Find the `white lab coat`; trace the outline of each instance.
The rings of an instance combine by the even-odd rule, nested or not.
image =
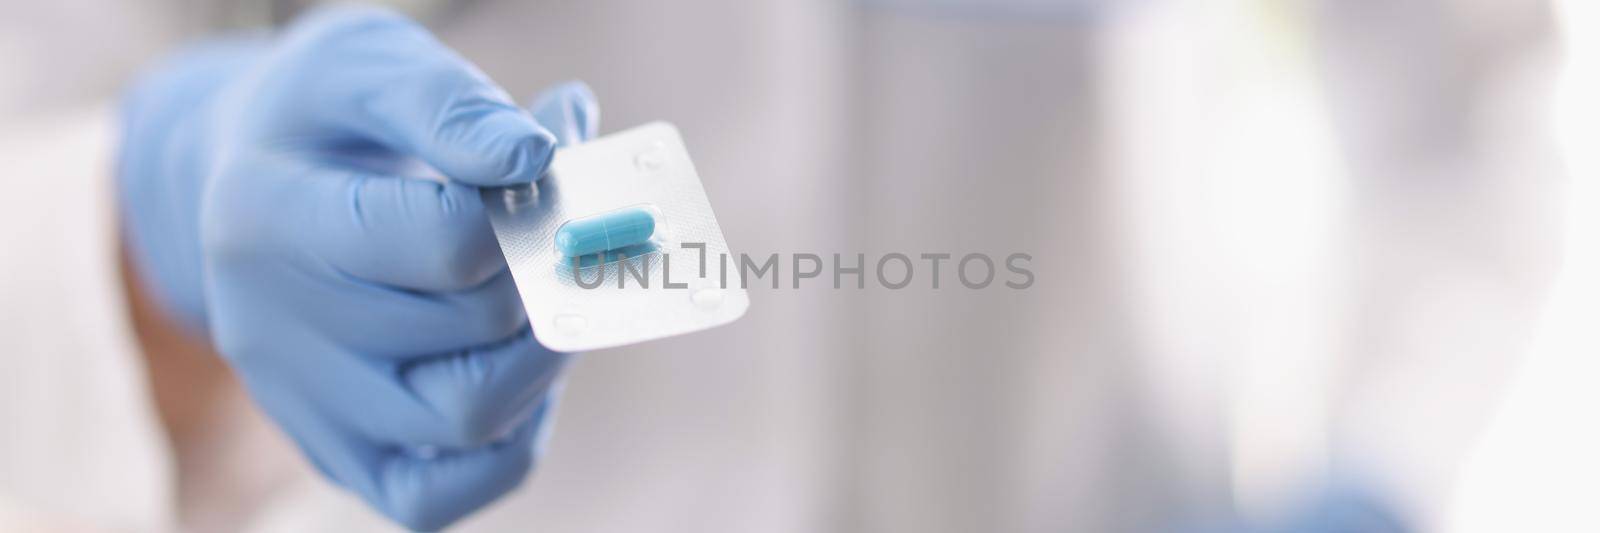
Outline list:
[[[0,154],[15,174],[1,203],[7,223],[0,225],[0,269],[5,305],[0,308],[0,334],[6,355],[0,358],[0,424],[5,430],[0,445],[0,529],[24,531],[45,525],[88,528],[109,526],[152,531],[170,529],[172,464],[153,406],[125,305],[118,268],[115,207],[108,174],[114,132],[106,113],[99,109],[20,124],[0,140]]]
[[[1336,37],[1321,43],[1334,57],[1296,72],[1283,57],[1245,53],[1273,32],[1238,3],[1168,4],[1093,14],[1003,10],[991,15],[797,1],[637,3],[601,1],[547,5],[498,4],[462,13],[439,29],[442,38],[516,94],[570,77],[590,81],[601,99],[605,132],[660,118],[679,124],[733,249],[750,254],[1031,253],[1037,281],[1028,291],[942,289],[874,290],[756,290],[749,316],[727,328],[584,356],[573,366],[549,454],[525,487],[463,523],[466,531],[1147,531],[1240,506],[1253,513],[1293,500],[1296,488],[1323,480],[1329,461],[1360,463],[1400,507],[1429,529],[1446,513],[1456,465],[1483,422],[1479,412],[1438,408],[1456,401],[1492,404],[1533,311],[1548,276],[1549,255],[1519,245],[1554,230],[1538,223],[1538,204],[1510,177],[1539,164],[1462,174],[1452,169],[1507,152],[1488,139],[1431,152],[1357,143],[1377,133],[1407,139],[1452,139],[1420,96],[1416,115],[1306,105],[1320,95],[1348,102],[1388,101],[1423,84],[1415,70],[1363,71],[1374,63]],[[174,526],[175,479],[121,309],[105,171],[111,148],[106,119],[82,116],[12,137],[3,151],[25,168],[4,201],[6,301],[0,335],[0,422],[15,430],[0,447],[0,518],[160,532]],[[304,469],[279,437],[256,418],[247,461],[289,457],[290,474],[233,523],[248,531],[350,531],[391,526]],[[1438,54],[1453,58],[1465,43],[1519,41],[1428,25],[1425,11],[1397,27]],[[1382,6],[1369,2],[1330,10],[1330,28]],[[1320,88],[1323,76],[1388,83]]]

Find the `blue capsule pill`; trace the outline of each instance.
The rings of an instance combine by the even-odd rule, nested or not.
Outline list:
[[[656,222],[652,211],[639,207],[630,207],[569,221],[558,228],[555,237],[555,245],[565,257],[577,257],[594,254],[647,242],[654,233]]]

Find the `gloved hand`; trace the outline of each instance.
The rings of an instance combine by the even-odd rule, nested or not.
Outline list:
[[[533,339],[517,292],[487,220],[478,188],[525,185],[541,177],[556,145],[592,137],[598,112],[587,87],[573,82],[544,92],[531,114],[516,107],[500,88],[410,20],[389,12],[357,7],[312,12],[275,37],[214,44],[180,56],[141,82],[125,99],[123,148],[118,171],[128,251],[141,278],[170,312],[196,331],[206,331],[258,402],[323,473],[399,523],[414,529],[439,529],[506,493],[526,477],[550,421],[556,380],[567,357],[545,350]],[[417,179],[433,169],[443,177]]]

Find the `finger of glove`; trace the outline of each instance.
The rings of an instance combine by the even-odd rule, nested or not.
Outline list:
[[[405,289],[424,291],[463,291],[482,285],[508,268],[490,225],[479,192],[470,186],[417,179],[377,175],[339,169],[324,169],[297,186],[308,196],[304,204],[315,211],[300,228],[305,242],[314,243],[321,255],[337,268],[355,278]]]
[[[239,302],[272,303],[277,312],[358,353],[394,358],[447,353],[508,339],[527,323],[522,304],[486,224],[480,223],[482,204],[467,188],[392,177],[354,177],[285,157],[246,157],[233,165],[267,173],[254,179],[223,180],[213,192],[207,215],[211,221],[203,235],[208,256],[208,302]],[[252,298],[220,299],[228,291],[259,292]],[[441,206],[455,201],[455,208]]]
[[[453,429],[456,446],[477,446],[502,437],[529,417],[547,395],[564,367],[567,357],[544,348],[533,337],[529,328],[505,343],[441,357],[420,360],[402,367],[402,380],[422,401],[447,420]]]
[[[534,467],[532,443],[536,420],[531,420],[504,440],[470,451],[446,452],[429,457],[420,457],[404,453],[390,454],[380,468],[382,504],[380,508],[390,517],[414,530],[439,530],[499,498],[517,487]]]
[[[537,122],[555,135],[560,146],[570,146],[592,139],[598,131],[600,113],[597,101],[591,89],[583,82],[574,80],[557,84],[546,89],[537,96],[530,108]]]
[[[533,467],[532,441],[539,421],[531,420],[504,440],[471,450],[418,454],[396,447],[372,442],[322,422],[291,431],[305,452],[325,475],[357,494],[384,515],[413,531],[432,531],[441,529],[504,495],[519,485]]]
[[[565,385],[564,375],[558,375],[552,384],[545,392],[532,417],[534,432],[532,440],[533,457],[536,461],[542,457],[548,448],[548,444],[552,436],[557,417],[557,410]],[[570,364],[571,359],[577,354],[566,354],[567,360],[565,364]]]
[[[556,139],[478,69],[437,40],[422,26],[394,12],[370,7],[343,7],[320,10],[290,28],[284,48],[288,64],[285,87],[292,115],[282,119],[309,124],[334,133],[348,133],[386,145],[395,151],[422,159],[449,178],[475,186],[501,186],[530,183],[542,174],[553,152]]]
[[[480,411],[446,410],[458,406],[435,402],[441,395],[426,396],[409,386],[402,377],[404,366],[371,360],[344,350],[313,341],[295,343],[297,350],[230,358],[246,379],[258,401],[287,426],[323,419],[340,431],[362,437],[367,442],[407,449],[472,450],[504,439],[516,427],[527,421],[550,390],[550,382],[556,378],[562,359],[534,359],[522,364],[510,359],[527,355],[517,353],[511,342],[476,352],[492,352],[504,376],[496,376],[503,382],[518,377],[536,382],[514,392],[511,383],[485,382],[504,391],[499,395],[517,406],[474,406]],[[485,422],[493,416],[508,421],[497,427]]]
[[[380,360],[403,360],[454,352],[502,342],[528,326],[525,311],[509,271],[503,271],[481,286],[465,291],[436,293],[409,291],[344,276],[331,270],[307,287],[308,292],[296,306],[307,324],[315,324],[322,335],[343,347]]]

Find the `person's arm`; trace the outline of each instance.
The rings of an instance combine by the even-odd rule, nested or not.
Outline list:
[[[489,503],[519,484],[534,462],[554,404],[554,384],[568,357],[544,349],[532,338],[522,305],[484,214],[479,188],[528,185],[542,175],[556,145],[593,136],[597,114],[592,95],[579,83],[548,90],[532,114],[517,107],[501,89],[413,22],[387,11],[349,7],[314,11],[275,37],[225,43],[180,56],[139,85],[128,97],[119,178],[132,267],[164,311],[194,332],[204,332],[260,406],[279,424],[323,474],[401,524],[416,529],[438,529]],[[410,177],[420,162],[442,174],[437,180]],[[571,123],[540,125],[533,116]]]

